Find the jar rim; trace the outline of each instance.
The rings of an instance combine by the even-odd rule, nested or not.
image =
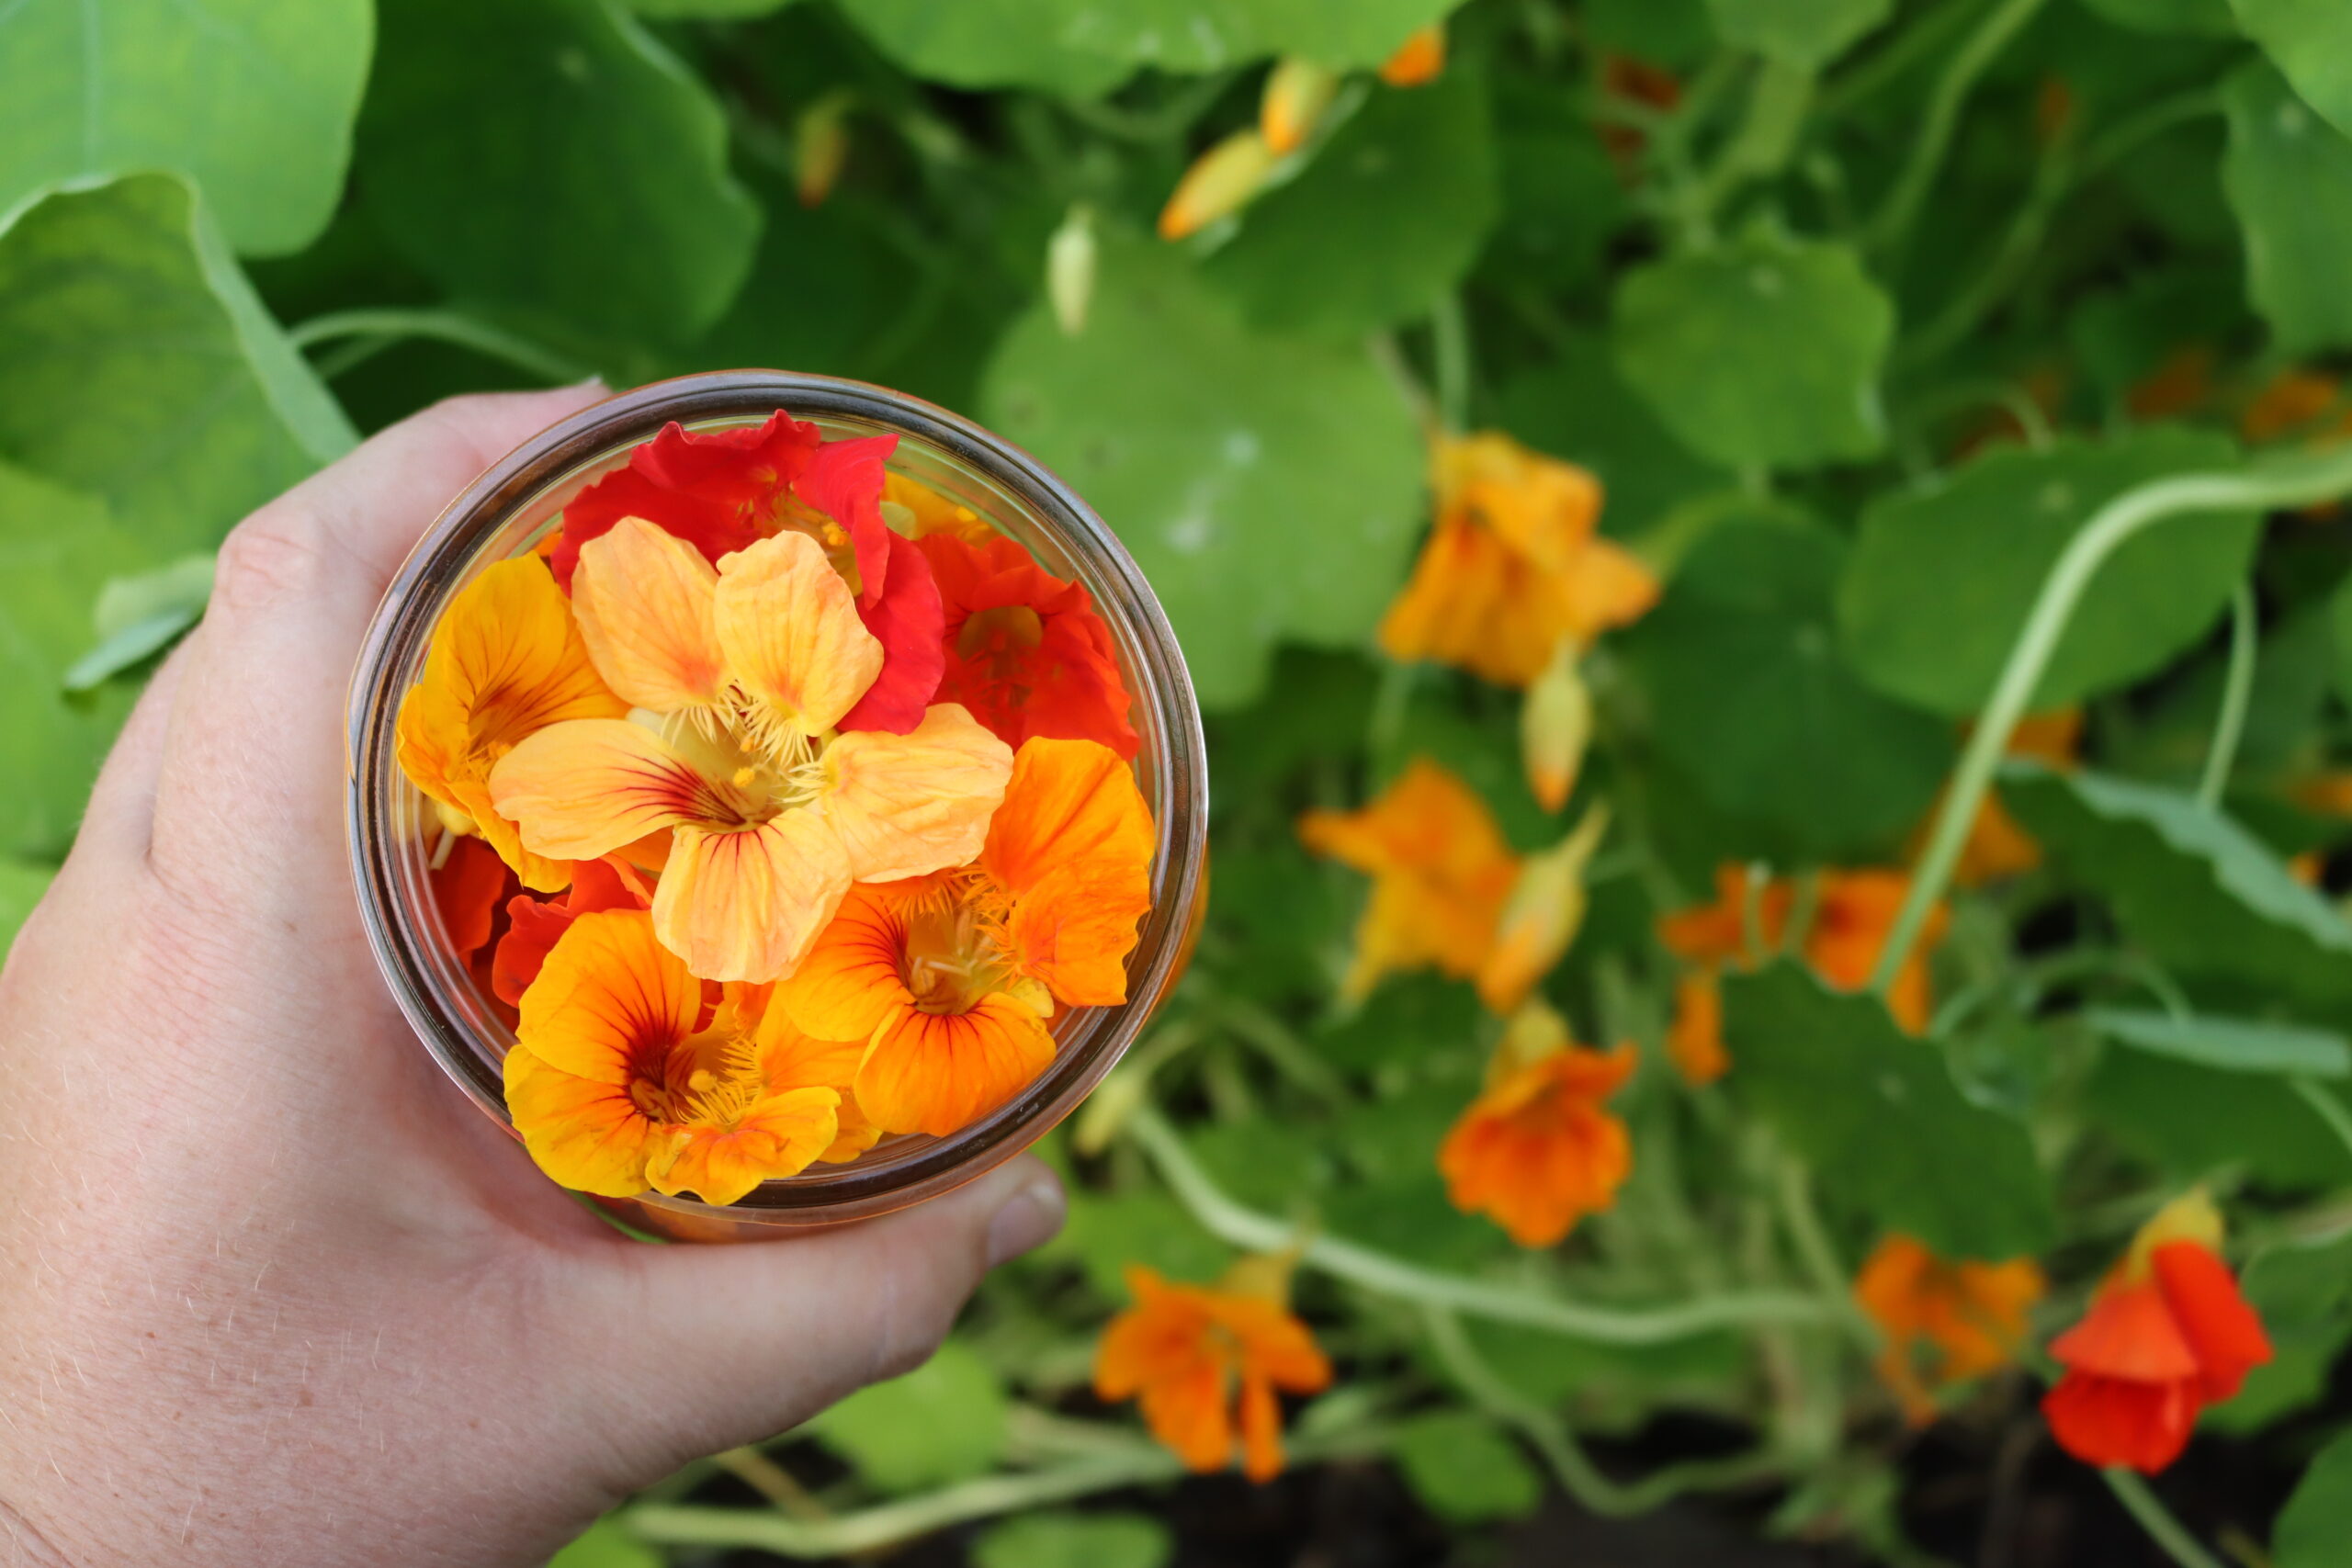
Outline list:
[[[398,775],[395,723],[408,681],[394,678],[419,660],[442,604],[482,555],[482,547],[535,501],[597,460],[639,446],[673,421],[690,425],[788,412],[871,424],[980,477],[1022,504],[1072,562],[1136,674],[1135,710],[1159,831],[1152,904],[1128,964],[1128,1001],[1086,1010],[1043,1074],[1005,1105],[946,1138],[910,1140],[902,1154],[869,1165],[865,1159],[763,1185],[726,1207],[645,1192],[635,1201],[684,1215],[783,1225],[828,1224],[889,1212],[962,1185],[1026,1147],[1077,1107],[1132,1043],[1180,971],[1204,884],[1208,786],[1204,733],[1189,675],[1172,629],[1142,572],[1108,526],[1066,483],[1029,454],[974,422],[907,394],[848,378],[769,369],[704,372],[631,389],[557,422],[491,465],[436,516],[395,575],[367,629],[347,701],[346,834],[362,919],[380,972],[423,1044],[469,1099],[512,1134],[497,1054],[448,993],[449,956],[431,945],[383,801]]]

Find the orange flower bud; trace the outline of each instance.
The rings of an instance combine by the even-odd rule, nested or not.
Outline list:
[[[1476,977],[1482,1000],[1497,1013],[1511,1013],[1566,953],[1579,930],[1589,904],[1584,877],[1592,854],[1605,834],[1611,818],[1605,803],[1594,805],[1558,845],[1526,860],[1504,908],[1494,942]]]
[[[1431,81],[1442,72],[1446,57],[1446,45],[1442,24],[1432,23],[1415,30],[1378,69],[1381,79],[1393,87],[1411,87]]]
[[[1312,134],[1337,93],[1340,78],[1337,73],[1308,61],[1294,57],[1280,60],[1267,76],[1261,98],[1260,132],[1272,154],[1285,155],[1301,148]]]
[[[1276,157],[1260,130],[1254,127],[1232,134],[1200,155],[1183,175],[1159,216],[1157,228],[1163,240],[1178,241],[1239,209],[1260,192]]]
[[[801,114],[795,125],[795,171],[797,199],[804,208],[815,208],[825,200],[836,184],[847,160],[849,144],[846,118],[851,101],[846,95],[836,93],[822,96]]]
[[[1580,672],[1575,638],[1562,637],[1544,672],[1530,688],[1522,705],[1521,732],[1523,764],[1532,793],[1546,811],[1559,811],[1572,794],[1592,731],[1591,696]]]

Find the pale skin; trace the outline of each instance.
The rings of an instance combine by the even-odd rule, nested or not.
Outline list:
[[[388,431],[246,520],[227,541],[206,620],[158,672],[106,765],[70,859],[0,973],[0,1563],[338,1568],[345,1563],[534,1568],[624,1495],[696,1457],[775,1435],[864,1383],[907,1370],[928,1356],[986,1269],[1050,1238],[1064,1209],[1052,1175],[1024,1156],[943,1198],[874,1222],[749,1247],[643,1247],[616,1235],[552,1184],[441,1075],[390,999],[365,943],[350,882],[341,807],[344,689],[366,624],[393,570],[445,503],[492,459],[603,392],[593,387],[447,401]]]

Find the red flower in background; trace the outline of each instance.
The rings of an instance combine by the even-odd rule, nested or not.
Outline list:
[[[520,894],[507,901],[510,927],[494,950],[490,978],[493,994],[507,1004],[519,1007],[523,993],[536,978],[557,942],[581,915],[616,909],[649,909],[652,897],[641,875],[617,857],[573,863],[573,884],[560,898],[542,900]]]
[[[582,546],[630,516],[641,517],[692,545],[712,562],[788,527],[814,537],[852,588],[861,623],[884,645],[884,665],[872,686],[842,719],[840,728],[905,734],[919,725],[938,684],[943,661],[940,596],[922,554],[886,527],[880,511],[886,460],[896,446],[896,435],[825,442],[815,425],[797,423],[780,410],[763,425],[696,434],[673,423],[632,455],[627,466],[584,489],[564,510],[563,529],[548,559],[559,581],[568,592]]]
[[[944,666],[937,689],[937,701],[960,703],[998,737],[1016,748],[1032,738],[1096,740],[1128,760],[1139,742],[1128,718],[1130,696],[1120,676],[1111,638],[1083,586],[1046,573],[1013,540],[996,537],[978,546],[952,534],[928,534],[919,541],[943,604],[942,644]]]

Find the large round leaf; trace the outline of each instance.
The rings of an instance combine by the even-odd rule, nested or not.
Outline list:
[[[1830,595],[1846,549],[1840,537],[1824,528],[1742,517],[1718,525],[1690,554],[1657,609],[1626,634],[1622,645],[1646,691],[1656,744],[1668,761],[1724,814],[1779,829],[1794,847],[1828,859],[1885,852],[1924,812],[1942,778],[1953,747],[1947,725],[1869,691],[1840,661],[1830,625]]]
[[[2352,1432],[2337,1435],[2316,1457],[2278,1517],[2274,1535],[2274,1568],[2327,1568],[2341,1559],[2346,1541],[2352,1541]]]
[[[1272,645],[1282,637],[1337,645],[1363,639],[1398,583],[1418,523],[1422,463],[1419,434],[1393,388],[1361,350],[1257,335],[1170,248],[1107,238],[1090,321],[1080,336],[1067,336],[1042,304],[1014,326],[988,375],[981,399],[987,421],[1054,467],[1102,513],[1144,569],[1180,634],[1204,705],[1244,704],[1261,686]]]
[[[1754,51],[1781,63],[1808,70],[1826,64],[1885,19],[1893,12],[1893,0],[1708,0],[1715,29],[1724,44]]]
[[[384,0],[379,59],[359,131],[360,185],[386,232],[417,265],[459,296],[520,314],[546,317],[592,337],[629,343],[684,341],[723,313],[747,275],[759,226],[757,207],[727,170],[724,116],[703,85],[608,0]]]
[[[1123,0],[1113,6],[1095,0],[993,0],[997,6],[1012,10],[1058,6],[1067,17],[1061,38],[1065,44],[1179,73],[1213,71],[1273,53],[1298,55],[1337,67],[1374,66],[1396,51],[1414,29],[1443,16],[1458,0]]]
[[[1422,88],[1379,91],[1334,134],[1299,177],[1249,208],[1239,233],[1207,262],[1206,276],[1231,291],[1253,324],[1270,329],[1351,337],[1422,313],[1470,267],[1496,218],[1498,201],[1493,141],[1482,93],[1474,78],[1458,74]]]
[[[339,199],[370,47],[373,14],[367,0],[19,0],[0,7],[0,212],[48,182],[162,168],[185,173],[197,181],[227,237],[240,251],[270,255],[298,250],[323,231]]]
[[[2151,34],[2184,34],[2207,37],[2233,37],[2238,29],[2231,13],[2231,0],[2086,0],[2091,9],[2121,27]]]
[[[1557,358],[1504,384],[1499,398],[1504,425],[1515,435],[1537,448],[1580,464],[1600,478],[1605,494],[1602,525],[1610,534],[1638,538],[1663,521],[1674,508],[1699,496],[1730,490],[1733,477],[1692,456],[1627,389],[1600,340],[1579,333],[1562,342]]]
[[[2291,355],[2352,345],[2352,290],[2345,288],[2345,257],[2352,253],[2352,140],[2314,111],[2273,68],[2257,61],[2233,74],[2223,88],[2231,135],[2223,169],[2224,187],[2246,236],[2248,291],[2256,310],[2270,323],[2281,350]]]
[[[2127,490],[2170,474],[2230,468],[2236,459],[2232,443],[2218,434],[2154,427],[2103,443],[2066,437],[2040,451],[2005,446],[1983,457],[1939,486],[1883,497],[1868,508],[1838,592],[1838,618],[1848,654],[1865,678],[1886,692],[1940,712],[1965,716],[1983,705],[2052,565],[2096,511]],[[2155,525],[2120,547],[2099,570],[2071,619],[2032,701],[2036,708],[2065,705],[2147,675],[2199,639],[2219,616],[2245,575],[2260,524],[2251,513],[2186,515]]]
[[[2229,0],[2244,30],[2257,40],[2306,101],[2330,118],[2338,130],[2352,136],[2352,10],[2336,0]]]
[[[968,88],[1028,85],[1072,96],[1090,96],[1109,89],[1134,72],[1133,62],[1120,56],[1069,46],[1062,39],[1072,20],[1071,6],[1054,0],[837,0],[845,13],[882,51],[914,75]]]
[[[1614,345],[1625,378],[1691,451],[1735,468],[1792,468],[1872,456],[1884,446],[1885,430],[1877,381],[1894,328],[1894,309],[1849,246],[1792,240],[1758,230],[1733,245],[1649,265],[1627,274],[1616,292]]]

